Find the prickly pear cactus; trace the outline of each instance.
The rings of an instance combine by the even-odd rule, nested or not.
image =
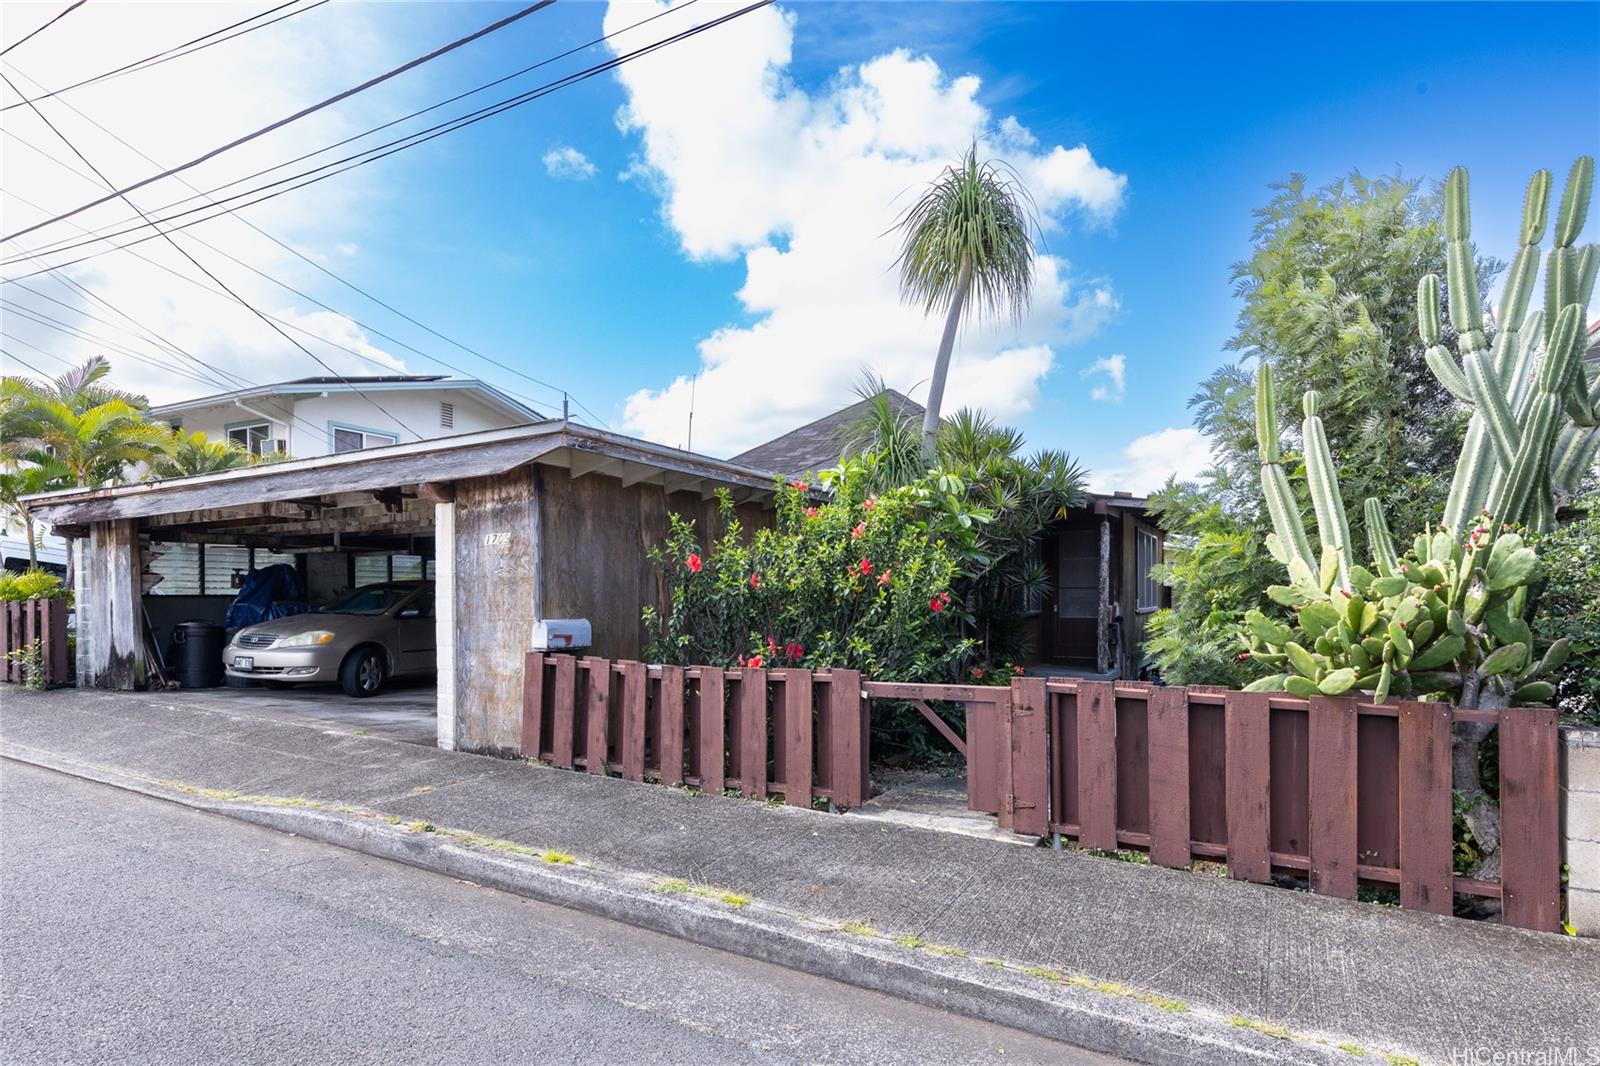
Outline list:
[[[1276,671],[1248,686],[1251,691],[1285,691],[1304,697],[1366,691],[1380,701],[1391,695],[1437,699],[1472,707],[1541,702],[1553,696],[1554,686],[1540,678],[1563,663],[1567,654],[1566,640],[1557,641],[1541,658],[1534,655],[1532,633],[1524,618],[1529,582],[1536,576],[1537,558],[1517,534],[1505,533],[1491,542],[1487,528],[1475,527],[1463,542],[1443,531],[1418,537],[1404,557],[1376,553],[1372,568],[1352,566],[1349,589],[1339,587],[1337,553],[1328,548],[1318,574],[1283,554],[1293,584],[1269,588],[1270,598],[1295,612],[1292,628],[1255,610],[1246,614],[1240,636],[1246,654]],[[1368,519],[1386,544],[1389,538],[1380,516],[1369,511]]]

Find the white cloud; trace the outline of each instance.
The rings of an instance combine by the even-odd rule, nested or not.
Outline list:
[[[894,270],[896,217],[941,168],[987,130],[986,149],[1019,170],[1029,185],[1045,225],[1055,229],[1078,217],[1097,225],[1116,214],[1127,179],[1097,164],[1085,146],[1043,148],[1013,117],[996,118],[978,101],[979,79],[951,75],[928,58],[897,50],[842,69],[825,87],[809,92],[789,80],[794,20],[806,16],[771,6],[619,68],[628,101],[617,117],[620,130],[639,139],[639,151],[627,173],[661,197],[663,219],[691,260],[743,259],[744,281],[737,295],[749,320],[724,325],[699,342],[694,444],[717,455],[737,452],[848,402],[863,366],[876,370],[894,387],[923,394],[943,321],[900,303]],[[1014,416],[1034,403],[1060,347],[1093,335],[1119,308],[1109,281],[1072,276],[1065,258],[1039,255],[1031,309],[1020,323],[967,323],[957,345],[946,400],[948,407],[979,403],[998,417]],[[627,399],[622,423],[631,432],[675,445],[684,442],[693,373],[688,369],[665,386],[642,388]],[[639,4],[612,3],[604,27],[613,33],[640,18]],[[722,15],[733,6],[701,0],[673,28]],[[653,27],[612,38],[614,51],[628,52],[660,32]]]
[[[557,146],[546,152],[541,159],[549,175],[559,179],[586,180],[597,174],[597,168],[582,152],[572,146]]]
[[[1159,489],[1171,475],[1183,480],[1195,480],[1212,463],[1210,448],[1200,431],[1191,427],[1172,427],[1138,437],[1124,448],[1119,460],[1091,473],[1090,488],[1098,493],[1125,490],[1144,495]]]
[[[1120,403],[1126,393],[1126,356],[1120,353],[1097,359],[1094,363],[1080,371],[1080,377],[1088,378],[1103,374],[1107,377],[1109,384],[1096,384],[1091,389],[1090,395],[1092,400],[1099,402],[1107,401]]]
[[[437,37],[438,23],[426,14],[397,34],[381,11],[359,5],[329,5],[241,40],[71,91],[37,106],[108,177],[122,185],[188,159],[350,85],[353,71],[380,70],[423,50],[419,42]],[[165,241],[153,240],[66,269],[77,282],[194,357],[194,362],[160,348],[141,328],[45,274],[23,282],[43,296],[7,284],[0,293],[100,339],[83,339],[6,314],[6,331],[69,363],[102,353],[112,359],[115,382],[164,402],[224,389],[217,375],[232,374],[259,383],[328,372],[230,298],[178,279],[166,269],[215,287]],[[239,12],[226,2],[150,7],[94,4],[5,57],[5,74],[30,95],[71,84],[235,20]],[[405,367],[348,319],[316,308],[198,243],[201,239],[306,292],[327,286],[313,267],[226,215],[179,233],[175,240],[256,307],[364,355],[376,363],[289,331],[340,374],[376,373]],[[86,168],[28,107],[4,113],[5,230],[19,229],[105,193]],[[251,208],[249,219],[319,263],[355,256],[369,208],[385,203],[384,167],[372,167]],[[322,146],[409,110],[428,89],[421,80],[400,80],[284,128],[183,174],[195,187],[210,188]],[[126,204],[114,201],[6,244],[7,257],[117,223],[132,215]],[[191,195],[184,183],[170,178],[131,195],[149,211]],[[30,347],[6,347],[51,375],[65,367]],[[203,382],[140,362],[118,347],[183,368]],[[155,160],[152,164],[95,125],[101,124]],[[11,277],[37,267],[8,266]]]

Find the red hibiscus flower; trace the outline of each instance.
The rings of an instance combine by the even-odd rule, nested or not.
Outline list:
[[[860,561],[858,565],[859,572],[864,576],[868,576],[872,574],[872,565],[868,559],[864,557]]]
[[[763,664],[763,658],[759,655],[755,655],[745,661],[745,666],[752,668],[760,668]]]
[[[791,481],[791,487],[800,492],[804,492],[808,491],[809,487],[808,483],[801,481]]]
[[[854,527],[851,533],[852,538],[859,538],[865,534],[866,530],[866,524],[864,520]]]
[[[804,509],[804,515],[808,518],[813,519],[819,516],[819,509],[814,506],[809,506]]]
[[[687,568],[692,572],[699,573],[702,569],[702,562],[701,557],[697,554],[690,554],[686,561]]]
[[[870,511],[875,510],[878,505],[877,500],[875,496],[869,496],[863,503],[863,509]]]
[[[944,602],[937,597],[930,600],[930,610],[937,614],[942,612],[945,607]]]
[[[886,570],[878,576],[877,581],[878,585],[883,586],[888,584],[891,578],[891,572]]]
[[[761,576],[758,571],[750,575],[749,582],[750,586],[754,589],[760,589],[762,586]]]

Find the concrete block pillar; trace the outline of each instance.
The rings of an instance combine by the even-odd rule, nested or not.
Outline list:
[[[457,743],[457,649],[456,626],[457,609],[456,506],[454,502],[441,502],[435,504],[435,596],[437,677],[436,686],[437,746],[446,750],[455,750]]]
[[[1568,874],[1568,922],[1581,936],[1600,937],[1600,729],[1564,728],[1561,732],[1561,823]]]

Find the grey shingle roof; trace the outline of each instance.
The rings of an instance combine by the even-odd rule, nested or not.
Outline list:
[[[864,399],[729,459],[732,463],[791,476],[811,473],[837,465],[843,455],[851,426],[868,412],[872,400]],[[920,424],[924,411],[923,406],[891,388],[884,393],[892,407]]]

